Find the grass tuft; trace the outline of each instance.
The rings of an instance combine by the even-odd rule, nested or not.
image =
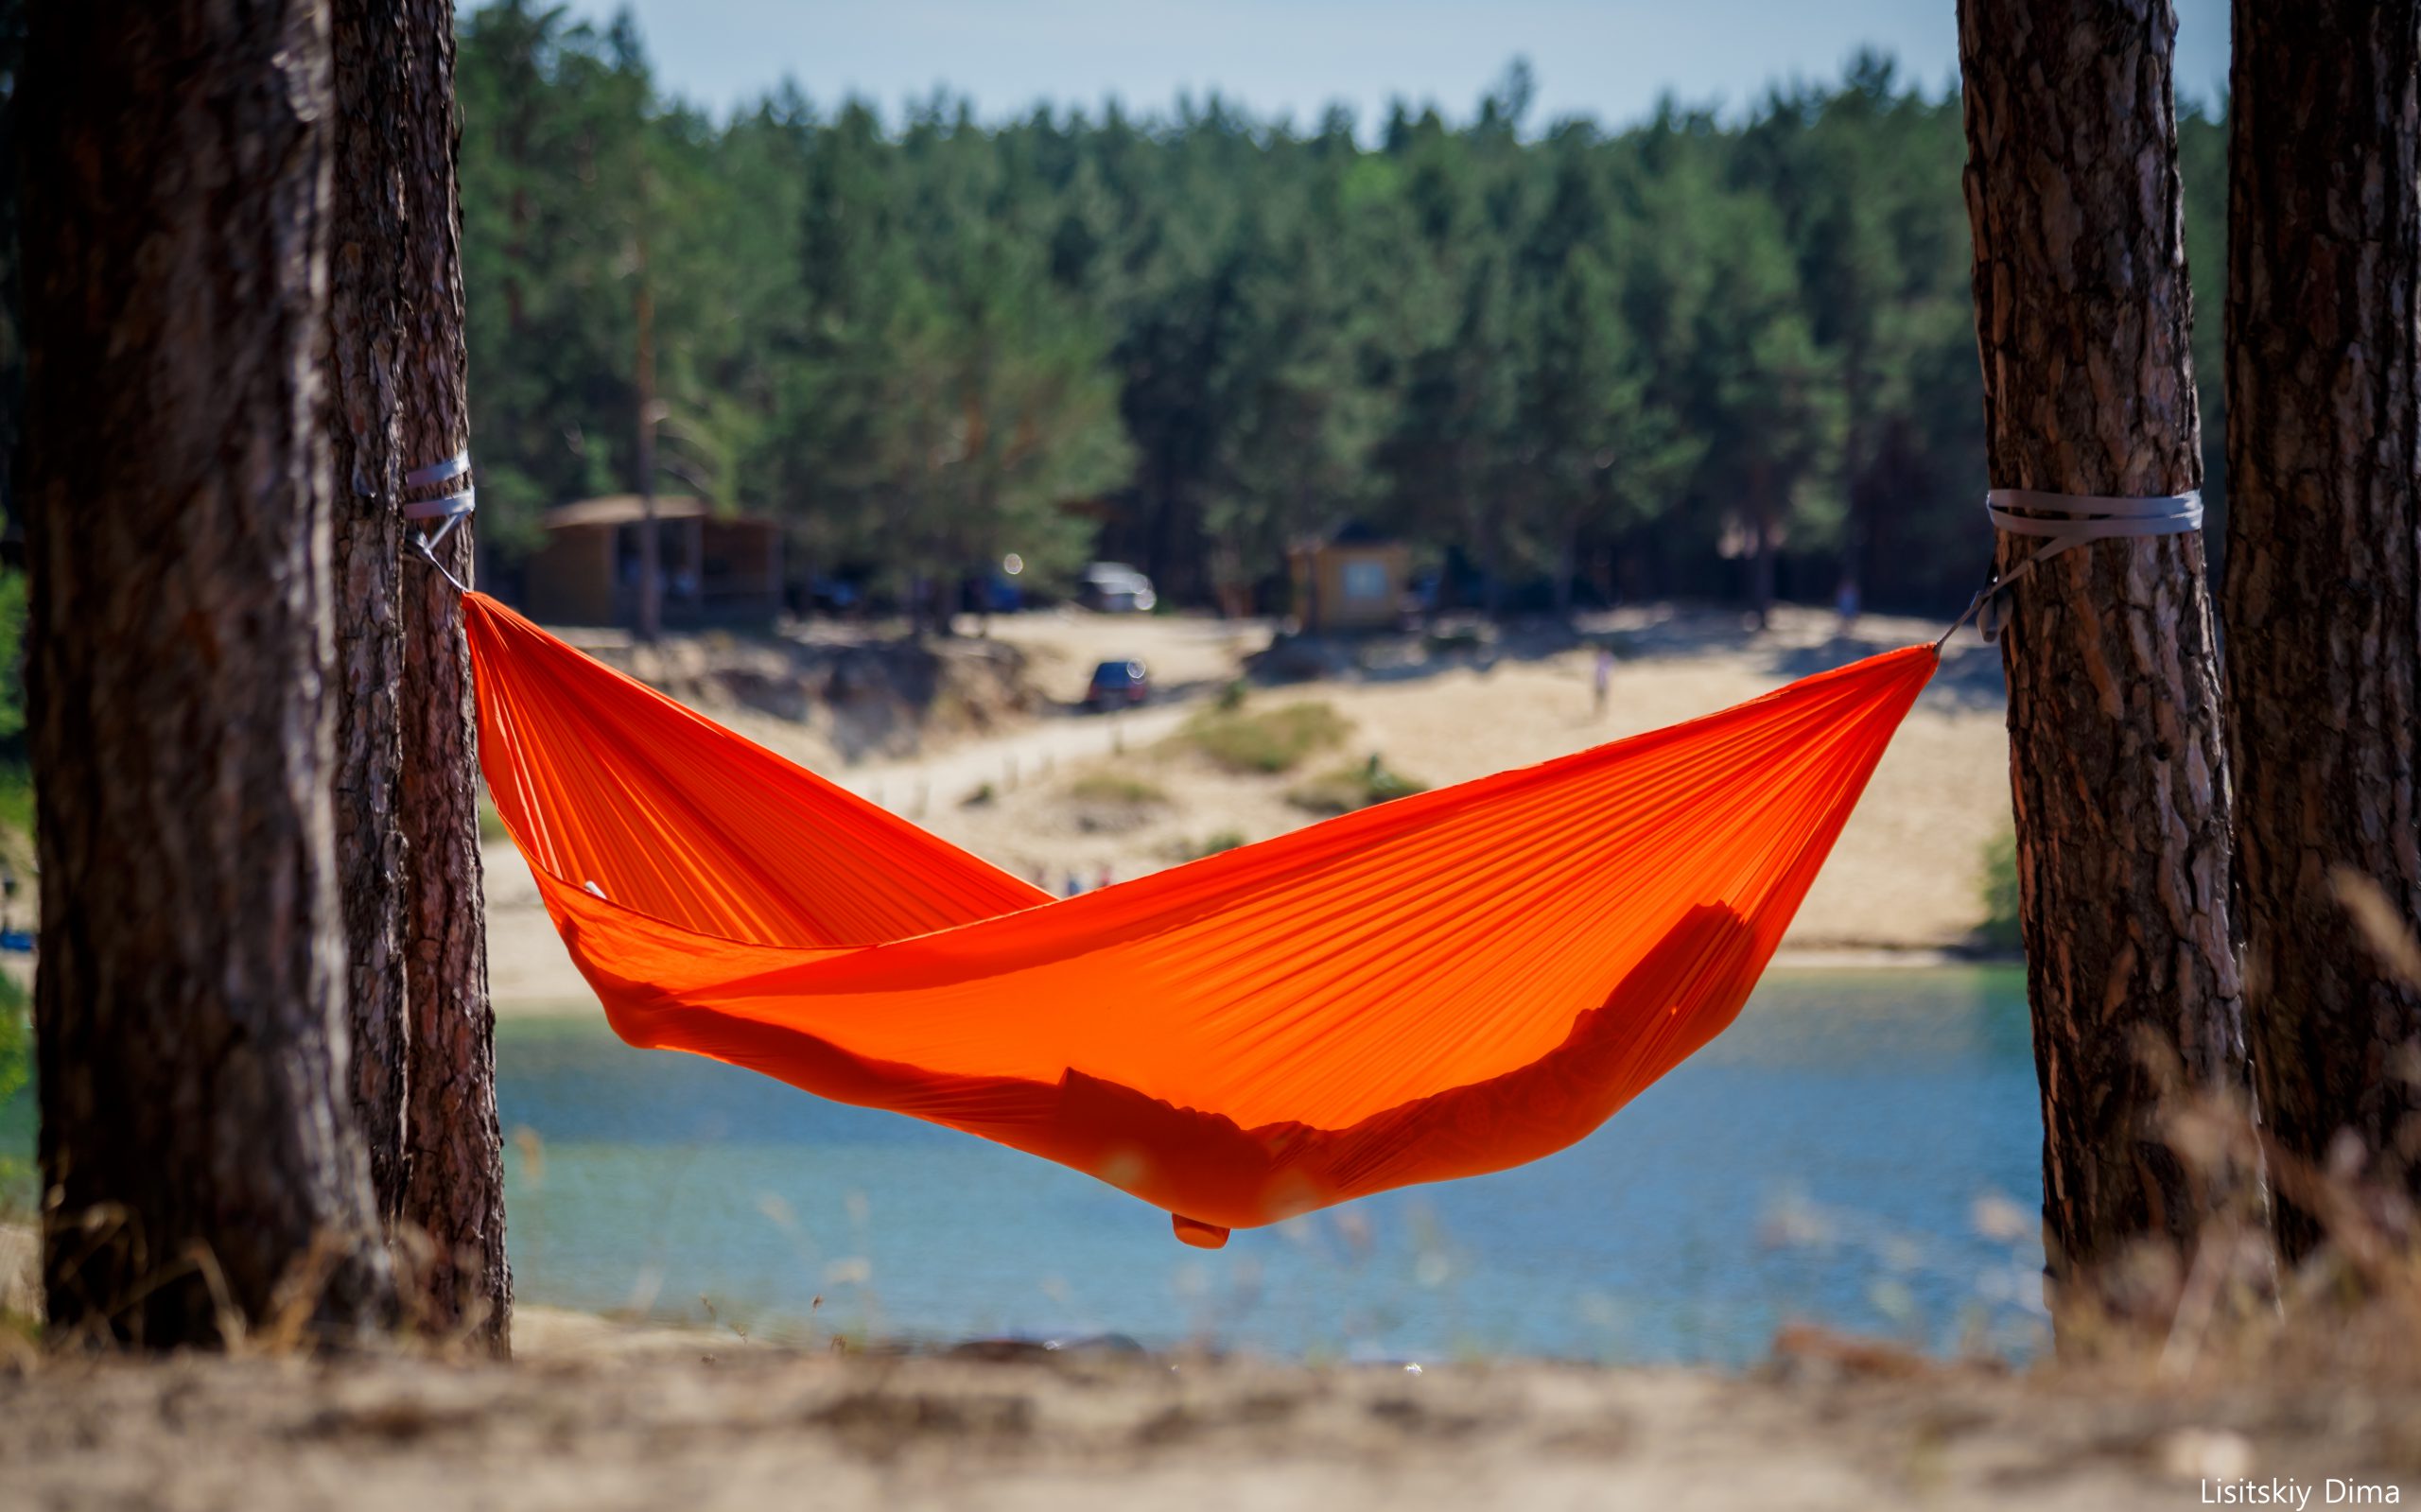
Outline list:
[[[1250,843],[1248,837],[1241,830],[1230,828],[1215,832],[1197,843],[1181,841],[1172,851],[1178,861],[1190,861],[1242,847]]]
[[[21,762],[0,765],[0,826],[30,839],[34,831],[35,818],[34,787],[28,768]]]
[[[2022,946],[2019,913],[2019,886],[2014,831],[2002,833],[1986,845],[1981,860],[1979,889],[1986,915],[1977,931],[1977,944],[1994,952],[2016,952]]]
[[[1196,716],[1181,729],[1178,739],[1227,771],[1246,774],[1276,774],[1293,770],[1313,753],[1341,743],[1350,729],[1350,721],[1326,702],[1299,702],[1263,712],[1212,711]]]
[[[1335,769],[1300,786],[1288,794],[1288,802],[1298,808],[1318,815],[1334,816],[1427,791],[1427,784],[1386,767],[1379,755],[1373,754],[1365,764]]]
[[[483,782],[478,791],[478,826],[480,839],[484,845],[500,843],[510,839],[510,834]]]
[[[35,1127],[31,1097],[18,1098],[31,1079],[32,1054],[28,993],[14,977],[0,972],[0,1222],[18,1216],[31,1218],[37,1194],[34,1169]]]
[[[1169,795],[1157,785],[1142,779],[1120,773],[1104,772],[1085,774],[1072,779],[1065,790],[1067,797],[1076,802],[1138,807],[1155,806],[1169,802]]]

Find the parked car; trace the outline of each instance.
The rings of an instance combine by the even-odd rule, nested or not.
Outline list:
[[[1089,709],[1103,712],[1142,704],[1149,697],[1150,687],[1146,667],[1140,660],[1103,661],[1094,669],[1085,698],[1085,704]]]
[[[812,611],[835,614],[848,614],[863,606],[865,597],[862,585],[848,579],[831,576],[817,576],[809,581],[806,598],[807,607]]]
[[[1087,606],[1099,611],[1148,613],[1157,605],[1157,595],[1148,577],[1136,568],[1121,563],[1096,562],[1086,569],[1081,596]]]

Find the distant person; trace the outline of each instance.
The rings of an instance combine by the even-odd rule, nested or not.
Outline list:
[[[1602,720],[1607,710],[1614,659],[1610,648],[1601,645],[1596,651],[1593,669],[1593,695],[1594,715]]]
[[[1096,888],[1107,888],[1114,884],[1115,878],[1112,867],[1106,863],[1101,867],[1096,884]]]
[[[1081,882],[1075,872],[1071,870],[1065,879],[1063,896],[1070,898],[1078,895],[1083,890]]]
[[[1855,579],[1844,577],[1837,587],[1836,607],[1844,631],[1853,625],[1861,612],[1861,592]]]

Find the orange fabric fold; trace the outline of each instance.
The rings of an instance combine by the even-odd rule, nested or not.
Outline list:
[[[1067,900],[1052,896],[710,722],[476,594],[466,599],[484,769],[497,810],[530,862],[554,925],[623,1039],[742,1064],[821,1096],[915,1116],[1064,1163],[1168,1210],[1192,1244],[1392,1187],[1499,1171],[1571,1145],[1733,1021],[1936,660],[1925,646],[1882,654],[1688,723],[1379,807]]]

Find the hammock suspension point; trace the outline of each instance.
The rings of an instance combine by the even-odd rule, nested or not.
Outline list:
[[[1993,489],[1986,494],[1986,513],[1995,528],[2012,533],[2047,539],[2047,545],[2003,576],[1991,580],[1934,645],[1938,652],[1955,632],[1973,617],[1987,643],[1994,642],[2006,625],[2006,592],[2042,562],[2094,540],[2147,538],[2199,531],[2204,512],[2199,489],[2176,495],[2152,496],[2068,495],[2036,490]]]
[[[404,519],[413,522],[439,521],[436,530],[413,534],[413,545],[418,553],[462,594],[471,591],[437,559],[434,548],[476,510],[476,487],[469,478],[471,462],[467,448],[444,461],[407,472],[402,482],[408,491],[447,484],[444,492],[422,499],[406,501],[401,512]]]

